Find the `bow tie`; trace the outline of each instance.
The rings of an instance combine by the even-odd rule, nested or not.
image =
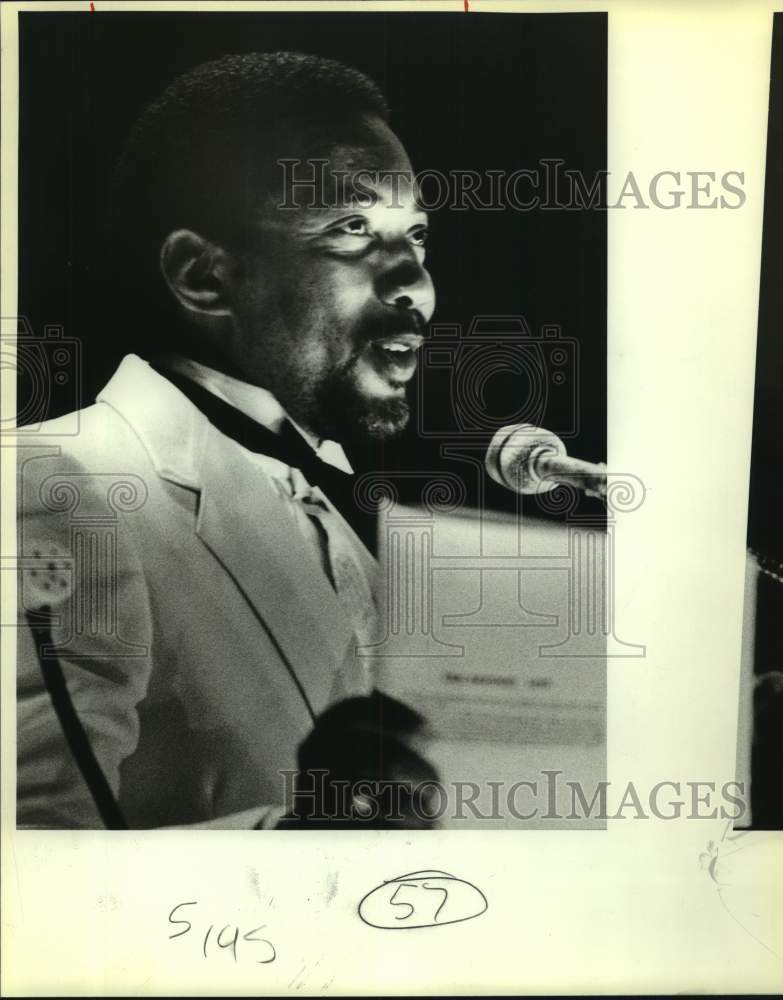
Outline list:
[[[216,429],[252,452],[269,456],[299,470],[310,484],[319,487],[345,518],[373,555],[377,554],[377,516],[361,508],[355,501],[353,476],[321,460],[291,422],[286,419],[277,434],[273,432],[193,381],[179,374],[153,364],[150,366],[183,393],[203,414]]]

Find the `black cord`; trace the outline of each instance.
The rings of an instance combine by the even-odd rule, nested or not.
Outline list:
[[[95,755],[92,747],[72,702],[61,665],[56,655],[46,649],[54,646],[48,620],[52,612],[48,606],[43,606],[39,611],[42,620],[34,620],[28,611],[27,619],[34,639],[41,672],[68,746],[86,783],[106,829],[128,829],[127,822]]]

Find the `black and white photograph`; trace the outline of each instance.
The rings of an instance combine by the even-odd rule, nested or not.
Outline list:
[[[86,13],[20,14],[20,239],[18,372],[21,611],[28,625],[19,629],[17,822],[20,827],[387,828],[602,825],[607,810],[592,799],[605,773],[605,651],[612,624],[603,586],[611,570],[606,528],[606,15],[498,15],[473,23],[455,13],[410,15],[389,13]],[[500,117],[486,112],[504,94]]]
[[[770,0],[741,4],[455,0],[175,4],[96,2],[7,4],[2,12],[2,626],[2,992],[27,996],[774,993],[783,986],[781,703],[780,372],[783,16]]]

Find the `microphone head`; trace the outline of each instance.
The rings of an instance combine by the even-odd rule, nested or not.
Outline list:
[[[548,479],[543,481],[537,473],[535,458],[543,453],[565,456],[567,452],[564,444],[555,434],[543,428],[527,424],[516,424],[504,427],[498,430],[490,443],[485,460],[485,467],[488,474],[494,481],[515,492],[526,494],[549,491],[558,484]]]

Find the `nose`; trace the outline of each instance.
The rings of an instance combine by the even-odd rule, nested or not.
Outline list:
[[[394,256],[376,277],[376,294],[386,305],[399,309],[419,311],[426,323],[431,318],[435,305],[435,292],[431,277],[412,251],[410,250]]]

